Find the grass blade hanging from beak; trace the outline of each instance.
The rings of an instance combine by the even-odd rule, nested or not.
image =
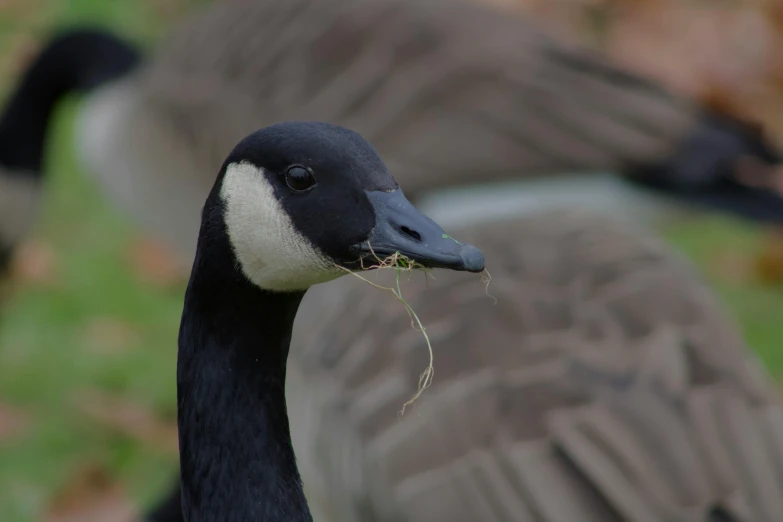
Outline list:
[[[367,267],[362,265],[363,270],[395,268],[396,273],[395,284],[396,288],[379,285],[348,269],[338,265],[342,269],[377,289],[389,292],[403,305],[410,318],[412,328],[422,333],[426,342],[429,358],[428,367],[420,374],[417,391],[413,397],[403,404],[400,415],[404,415],[406,408],[415,403],[426,389],[431,385],[434,374],[434,355],[429,337],[419,317],[403,297],[400,284],[400,276],[402,272],[411,272],[415,269],[423,269],[427,275],[427,268],[399,252],[396,252],[382,260],[377,256],[370,245],[370,249],[378,264]]]
[[[428,269],[424,266],[399,252],[393,254],[381,260],[368,243],[369,249],[378,264],[366,267],[362,264],[362,270],[394,268],[396,272],[395,283],[396,288],[379,285],[344,267],[335,265],[373,287],[383,291],[390,292],[404,307],[411,321],[411,325],[413,329],[422,333],[428,349],[429,363],[425,370],[420,374],[416,393],[401,408],[400,415],[404,415],[406,408],[415,403],[432,383],[434,375],[434,356],[432,346],[428,335],[421,321],[416,313],[403,297],[400,284],[400,276],[402,272],[412,272],[415,268],[425,271],[425,278],[431,276]],[[497,299],[488,292],[491,277],[486,268],[482,273],[482,280],[485,284],[485,291],[497,304]]]

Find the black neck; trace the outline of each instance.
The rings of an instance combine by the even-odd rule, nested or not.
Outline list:
[[[4,245],[0,240],[0,274],[4,274],[7,267],[11,261],[13,250],[12,246]]]
[[[36,175],[40,173],[47,128],[58,101],[71,92],[83,92],[124,75],[139,62],[139,53],[126,43],[109,34],[96,30],[80,29],[61,34],[50,41],[25,72],[21,81],[7,103],[5,111],[0,118],[0,163],[11,170]]]
[[[201,239],[187,292],[179,336],[178,380],[178,412],[183,511],[187,522],[218,521],[304,522],[312,520],[304,495],[292,447],[285,400],[286,363],[294,318],[304,292],[279,294],[263,291],[252,285],[232,266],[216,266],[211,259],[231,259],[228,245],[221,240],[206,246]]]

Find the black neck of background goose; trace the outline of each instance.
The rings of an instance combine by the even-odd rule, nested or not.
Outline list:
[[[12,246],[4,245],[0,240],[0,274],[4,274],[11,261],[13,250]]]
[[[0,118],[0,164],[19,175],[40,175],[47,128],[57,103],[67,94],[84,92],[125,75],[140,62],[140,53],[127,43],[105,32],[91,29],[76,29],[61,34],[50,41],[25,72],[21,81],[8,100],[5,111]]]
[[[187,292],[180,330],[177,378],[183,512],[188,522],[213,521],[268,521],[304,522],[312,520],[304,495],[292,447],[285,398],[286,363],[295,314],[305,292],[275,293],[264,291],[248,282],[235,268],[234,258],[221,219],[205,219]]]
[[[703,116],[699,125],[671,156],[658,163],[629,165],[624,171],[628,178],[637,185],[678,199],[685,203],[704,207],[761,223],[778,225],[783,224],[783,195],[773,190],[748,186],[740,183],[736,176],[736,162],[743,156],[751,157],[769,166],[777,165],[783,160],[780,153],[758,129],[732,117],[708,112]]]

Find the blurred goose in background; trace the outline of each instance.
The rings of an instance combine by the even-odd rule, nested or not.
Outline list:
[[[783,508],[783,402],[725,311],[691,266],[643,227],[614,220],[599,213],[555,208],[455,230],[460,239],[479,245],[491,263],[492,279],[488,296],[479,280],[439,274],[428,283],[403,281],[403,295],[424,322],[434,350],[435,380],[417,404],[400,418],[400,408],[417,390],[420,373],[429,360],[426,343],[396,299],[378,299],[378,290],[348,278],[312,288],[300,309],[291,346],[287,395],[293,442],[315,520],[440,522],[627,522],[776,522]],[[146,519],[152,522],[181,522],[178,488]],[[395,275],[386,271],[371,278],[376,284],[393,285]],[[432,216],[451,229],[445,214]]]
[[[783,198],[769,187],[778,155],[756,129],[667,92],[653,84],[622,72],[583,50],[554,41],[529,22],[474,2],[423,0],[295,0],[253,2],[230,1],[213,4],[179,25],[144,63],[135,50],[112,35],[90,30],[71,30],[51,40],[24,75],[0,120],[0,194],[15,194],[0,201],[2,250],[8,253],[30,221],[40,184],[41,159],[53,108],[62,96],[95,88],[86,99],[79,118],[78,147],[87,170],[96,177],[113,202],[188,261],[195,248],[197,216],[222,160],[235,142],[254,129],[280,120],[309,119],[328,121],[354,128],[375,144],[412,199],[431,189],[575,171],[608,170],[622,173],[633,182],[685,200],[754,219],[777,222],[783,218]],[[637,214],[642,207],[625,187],[610,179],[582,177],[578,185],[554,180],[555,197],[578,195],[588,206],[606,208],[606,201]],[[502,204],[493,192],[478,205],[492,206],[499,216],[523,205],[537,205],[550,191],[546,184],[523,191],[502,187]],[[757,159],[755,183],[745,185],[736,172],[741,159]],[[482,212],[465,209],[463,214],[470,219]]]
[[[393,299],[378,299],[377,290],[348,278],[316,288],[302,306],[297,321],[304,327],[294,334],[289,369],[289,409],[294,440],[311,504],[322,501],[316,519],[349,521],[470,522],[628,522],[774,522],[783,512],[783,405],[726,313],[688,264],[640,227],[614,221],[595,213],[554,209],[458,230],[460,239],[479,245],[490,263],[495,306],[478,280],[438,274],[429,284],[404,284],[403,295],[424,322],[434,347],[435,381],[415,408],[400,418],[397,413],[414,392],[429,355],[422,334],[411,329],[405,309]],[[373,278],[374,282],[393,283],[393,272]]]
[[[478,282],[441,274],[428,285],[404,285],[404,297],[425,321],[435,352],[436,380],[416,409],[399,418],[397,412],[415,390],[428,353],[421,334],[410,329],[407,315],[397,301],[379,299],[376,290],[348,279],[313,288],[296,321],[308,328],[294,334],[289,369],[289,411],[295,445],[315,519],[348,521],[505,521],[600,522],[643,521],[774,522],[783,508],[783,407],[751,354],[723,310],[689,266],[643,230],[583,212],[550,210],[503,222],[460,230],[459,238],[479,244],[494,266],[491,293],[499,299],[495,307]],[[180,520],[159,515],[150,520]]]
[[[0,121],[0,272],[10,260],[13,248],[24,236],[37,213],[42,187],[41,179],[47,132],[57,105],[63,97],[71,92],[86,92],[129,73],[138,64],[140,56],[136,50],[109,34],[92,30],[80,30],[57,37],[37,57],[27,70],[8,100]]]

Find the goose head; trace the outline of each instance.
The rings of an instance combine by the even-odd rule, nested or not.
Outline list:
[[[417,210],[407,199],[372,146],[355,132],[332,124],[313,122],[287,122],[270,126],[255,132],[239,143],[227,158],[204,207],[198,251],[206,252],[220,235],[228,237],[233,265],[254,285],[270,291],[302,291],[315,284],[325,282],[345,274],[345,269],[358,270],[369,261],[399,252],[426,267],[476,272],[484,270],[484,257],[476,247],[461,243],[447,235],[440,226]]]
[[[454,240],[410,204],[372,147],[355,132],[326,123],[288,122],[260,129],[239,143],[228,156],[204,205],[196,255],[180,324],[177,382],[183,512],[187,521],[226,520],[312,521],[296,468],[285,406],[285,371],[294,320],[300,301],[308,287],[360,269],[363,258],[400,252],[426,266],[477,272],[484,268],[484,257],[477,248]]]
[[[783,225],[783,159],[779,151],[759,128],[729,116],[714,114],[706,117],[700,126],[671,158],[662,164],[638,166],[627,172],[634,182],[675,198],[687,204],[691,204],[759,223],[777,226]]]

